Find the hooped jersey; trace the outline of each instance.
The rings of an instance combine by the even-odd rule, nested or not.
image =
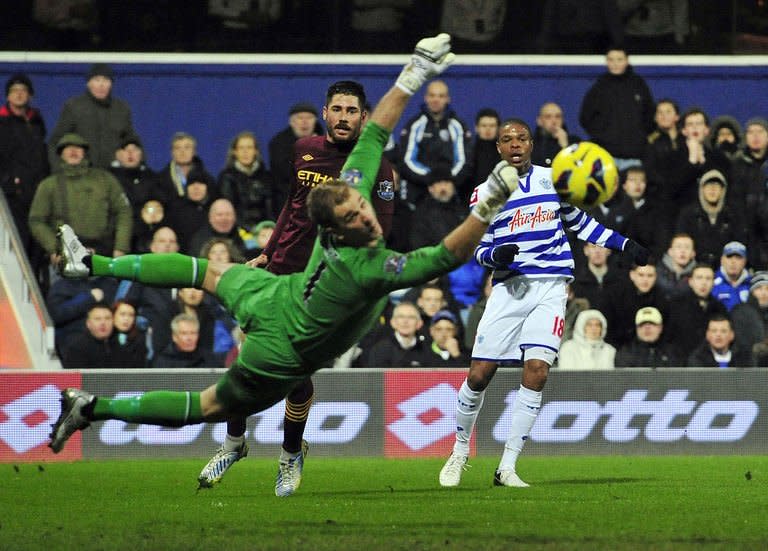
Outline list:
[[[534,278],[563,277],[570,280],[573,276],[574,263],[565,228],[575,231],[579,239],[615,250],[622,250],[627,238],[604,226],[580,209],[562,201],[554,190],[550,168],[532,165],[529,171],[520,177],[519,186],[502,209],[492,221],[475,252],[475,257],[481,265],[494,267],[490,260],[493,248],[506,243],[515,243],[520,249],[514,260],[506,269],[496,269],[494,273],[494,283],[519,275]],[[470,208],[488,195],[487,181],[475,187],[470,200]]]

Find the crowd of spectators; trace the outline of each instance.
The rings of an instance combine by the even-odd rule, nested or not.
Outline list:
[[[246,130],[233,137],[217,177],[197,155],[195,136],[180,131],[170,137],[168,163],[157,172],[145,163],[141,139],[132,127],[130,103],[113,95],[111,67],[95,63],[86,74],[86,91],[68,101],[48,138],[43,115],[32,106],[33,84],[25,74],[10,75],[5,86],[6,103],[0,110],[0,183],[56,325],[56,345],[65,367],[226,366],[240,342],[236,324],[212,298],[194,289],[161,289],[101,278],[82,281],[61,279],[51,267],[58,261],[54,237],[58,224],[70,223],[88,247],[107,256],[146,252],[186,254],[241,262],[259,257],[267,248],[290,185],[293,144],[299,138],[324,133],[316,109],[308,102],[291,106],[286,127],[269,141],[270,165],[265,164],[256,134]],[[621,168],[621,185],[615,197],[589,214],[649,248],[655,257],[648,266],[626,266],[602,247],[571,241],[576,267],[570,290],[559,368],[702,366],[739,367],[768,365],[768,123],[759,113],[742,123],[723,116],[715,123],[698,107],[681,112],[673,99],[653,100],[652,91],[632,68],[624,48],[609,49],[604,73],[585,96],[579,118],[588,135],[576,136],[564,127],[561,107],[544,100],[535,123],[534,160],[548,167],[559,148],[586,138],[597,142],[612,152]],[[390,142],[386,155],[400,176],[397,184],[378,193],[395,204],[394,226],[387,244],[402,251],[436,243],[468,214],[468,198],[498,160],[494,144],[501,120],[495,108],[476,108],[473,128],[461,116],[470,106],[452,106],[448,83],[437,79],[426,88],[423,107]],[[440,280],[394,296],[380,323],[339,366],[466,367],[489,288],[489,273],[473,260]],[[618,97],[613,106],[625,113],[635,97],[632,118],[602,108]]]
[[[456,0],[421,2],[414,0],[335,0],[331,2],[302,2],[294,0],[135,0],[129,3],[88,0],[18,0],[7,6],[0,24],[0,49],[66,51],[76,50],[190,52],[280,52],[403,53],[419,37],[441,31],[452,35],[457,51],[473,53],[600,53],[608,41],[623,41],[637,53],[737,53],[732,48],[755,49],[764,36],[768,15],[765,3],[753,0],[545,0],[538,2],[515,0],[485,0],[479,3]]]

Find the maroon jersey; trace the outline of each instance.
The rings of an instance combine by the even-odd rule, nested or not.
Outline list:
[[[263,253],[270,259],[266,269],[275,274],[285,274],[303,271],[310,256],[317,233],[317,226],[309,218],[306,204],[308,194],[314,186],[329,179],[338,177],[354,143],[335,144],[328,141],[325,136],[312,136],[299,139],[294,146],[294,168],[292,174],[288,198],[278,218],[274,232]],[[389,162],[382,158],[372,196],[372,203],[383,231],[385,239],[391,230],[395,194],[393,170]]]

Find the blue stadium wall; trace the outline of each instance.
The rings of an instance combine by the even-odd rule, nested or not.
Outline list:
[[[321,108],[327,84],[340,79],[355,79],[363,82],[374,104],[400,70],[402,56],[339,56],[335,58],[316,56],[211,56],[215,63],[189,62],[203,57],[147,56],[152,62],[125,62],[126,58],[103,54],[50,54],[43,63],[33,54],[0,55],[1,79],[19,70],[30,74],[36,90],[34,104],[41,109],[50,131],[55,124],[65,99],[84,90],[84,75],[91,61],[111,62],[116,73],[115,94],[131,103],[137,129],[145,143],[150,166],[160,168],[169,159],[169,138],[176,130],[188,131],[198,138],[200,155],[211,172],[217,172],[223,165],[229,140],[238,132],[247,128],[255,132],[265,149],[270,137],[286,126],[288,106],[300,101],[310,101]],[[445,78],[450,87],[453,104],[460,117],[472,124],[476,110],[486,106],[495,108],[504,116],[519,116],[533,124],[539,106],[545,101],[555,101],[563,106],[569,130],[587,136],[578,124],[578,112],[582,96],[604,68],[602,56],[518,58],[476,56],[450,69]],[[703,107],[712,117],[730,113],[743,123],[752,116],[768,116],[768,62],[764,57],[680,58],[658,58],[638,56],[632,60],[637,72],[646,79],[655,98],[673,97],[683,109],[694,105]],[[415,113],[421,101],[413,101],[406,115]],[[310,63],[287,63],[286,59],[309,59]],[[58,62],[63,57],[71,62]]]

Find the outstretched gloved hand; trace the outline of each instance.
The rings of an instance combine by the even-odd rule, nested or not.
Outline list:
[[[455,60],[455,55],[450,52],[450,35],[442,33],[434,37],[424,38],[417,43],[410,61],[402,70],[396,82],[396,86],[406,93],[412,96],[428,80],[442,73]]]
[[[510,195],[518,188],[519,180],[517,169],[509,164],[507,161],[502,160],[496,165],[486,181],[488,185],[486,189],[487,193],[473,208],[472,214],[485,223],[488,224],[508,200]]]

